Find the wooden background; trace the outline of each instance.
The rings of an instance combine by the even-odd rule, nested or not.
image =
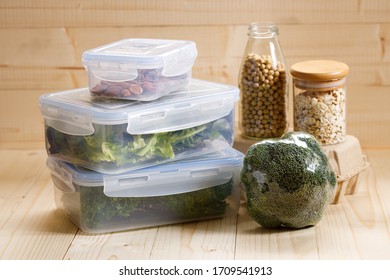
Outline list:
[[[0,0],[0,239],[0,259],[390,259],[390,172],[390,112],[390,0],[180,0],[165,1],[117,0]],[[238,215],[228,218],[150,228],[128,232],[91,236],[78,231],[77,227],[58,213],[53,200],[53,185],[45,164],[43,120],[39,112],[38,98],[41,94],[87,86],[87,75],[81,64],[81,55],[85,50],[123,38],[145,37],[194,40],[200,53],[193,70],[193,77],[236,85],[240,64],[247,38],[247,26],[254,21],[274,21],[280,26],[280,42],[284,51],[288,68],[297,61],[309,59],[336,59],[347,63],[351,70],[348,77],[347,124],[348,133],[358,137],[370,162],[370,168],[359,180],[359,190],[355,195],[345,196],[341,203],[331,206],[318,226],[296,231],[263,229],[250,218],[243,203]]]
[[[390,1],[384,0],[251,0],[184,0],[160,1],[61,0],[0,0],[0,148],[26,148],[43,146],[43,123],[38,106],[38,97],[43,93],[87,86],[87,75],[81,63],[82,51],[123,38],[144,37],[194,40],[200,53],[193,70],[193,77],[236,85],[240,64],[247,38],[247,25],[254,21],[274,21],[280,26],[280,41],[288,66],[300,60],[313,59],[336,59],[347,63],[351,69],[348,79],[347,124],[348,133],[357,136],[364,148],[389,148],[390,97]]]

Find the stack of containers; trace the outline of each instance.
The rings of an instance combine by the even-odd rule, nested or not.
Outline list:
[[[197,55],[195,42],[186,41],[147,39],[127,39],[84,52],[83,63],[88,73],[89,87],[41,95],[40,106],[45,123],[46,150],[49,156],[47,162],[55,187],[55,200],[58,207],[83,231],[89,233],[101,233],[220,217],[236,213],[239,206],[239,175],[244,155],[232,148],[234,137],[234,106],[239,97],[238,87],[191,78],[191,70]]]

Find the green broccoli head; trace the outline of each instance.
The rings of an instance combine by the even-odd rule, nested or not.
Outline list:
[[[251,146],[245,155],[241,178],[246,194],[248,211],[255,221],[265,227],[271,228],[283,226],[287,227],[298,228],[316,224],[321,219],[324,209],[331,201],[337,181],[335,173],[329,163],[328,158],[315,138],[309,134],[301,132],[288,132],[280,138],[263,140]]]

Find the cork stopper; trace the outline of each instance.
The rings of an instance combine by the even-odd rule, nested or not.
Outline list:
[[[349,67],[344,63],[338,61],[328,60],[311,60],[297,63],[291,66],[290,72],[293,77],[297,79],[316,82],[330,81],[344,78],[349,72]]]

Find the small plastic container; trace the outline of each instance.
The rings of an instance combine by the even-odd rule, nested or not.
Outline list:
[[[105,99],[95,99],[89,93],[88,88],[78,89],[42,95],[40,99],[40,107],[45,123],[46,152],[53,157],[103,173],[115,174],[168,162],[201,155],[232,146],[234,139],[234,111],[235,103],[239,97],[239,91],[236,87],[217,83],[192,79],[188,90],[175,93],[161,98],[153,102],[146,102]]]
[[[54,185],[55,200],[58,207],[66,216],[84,232],[95,234],[192,221],[222,217],[238,213],[240,195],[239,180],[244,154],[231,148],[222,152],[192,159],[152,167],[118,175],[108,175],[79,168],[73,165],[49,157],[47,163]]]
[[[300,62],[293,65],[290,70],[293,80],[294,108],[294,130],[307,132],[314,136],[324,145],[336,144],[344,141],[346,134],[346,77],[349,71],[349,67],[342,62],[326,60],[313,60]]]
[[[170,93],[184,88],[189,84],[191,77],[191,70],[197,55],[196,43],[189,41],[152,39],[134,38],[122,40],[86,51],[82,54],[82,62],[88,73],[89,83],[90,90],[93,96],[132,100],[151,101]]]

